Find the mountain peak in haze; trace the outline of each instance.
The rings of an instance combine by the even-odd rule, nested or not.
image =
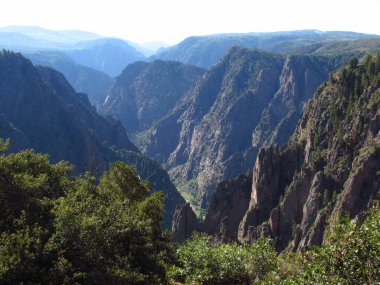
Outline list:
[[[139,45],[154,52],[158,51],[161,48],[165,48],[169,46],[169,45],[163,42],[159,41],[149,41],[151,42],[146,42]]]
[[[68,56],[77,64],[92,68],[105,73],[110,76],[117,76],[128,64],[145,58],[144,54],[140,52],[126,41],[116,38],[108,38],[92,33],[75,30],[65,30],[55,31],[33,26],[9,26],[0,29],[0,48],[7,49],[28,54],[45,52],[59,52]]]
[[[0,32],[16,33],[20,33],[31,37],[47,41],[62,43],[74,43],[84,41],[93,40],[104,37],[91,32],[82,31],[78,30],[51,30],[36,26],[26,26],[13,25],[0,28]]]

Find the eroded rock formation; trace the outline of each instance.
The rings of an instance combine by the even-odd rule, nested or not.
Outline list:
[[[184,203],[186,204],[181,204],[176,207],[173,217],[172,226],[173,240],[176,242],[182,242],[191,236],[191,235],[197,228],[197,220],[196,216],[191,207],[189,203]]]

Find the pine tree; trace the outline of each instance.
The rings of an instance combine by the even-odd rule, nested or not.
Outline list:
[[[357,68],[358,62],[358,58],[352,58],[349,63],[349,66],[351,70],[353,70]]]
[[[380,72],[380,56],[379,52],[376,56],[375,63],[375,70],[376,74],[379,74]]]

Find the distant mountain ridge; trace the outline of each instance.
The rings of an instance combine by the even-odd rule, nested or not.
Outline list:
[[[127,65],[139,60],[144,60],[146,56],[152,55],[148,60],[152,62],[156,59],[176,61],[205,68],[209,68],[218,63],[221,58],[227,54],[229,48],[233,46],[253,47],[276,53],[309,54],[329,55],[333,52],[337,53],[337,49],[352,53],[376,52],[380,50],[380,37],[376,35],[337,31],[333,32],[324,32],[313,30],[306,30],[283,32],[235,34],[220,34],[197,37],[190,37],[175,46],[157,49],[162,43],[157,43],[141,45],[125,40],[108,38],[92,33],[73,30],[54,31],[38,27],[18,26],[0,28],[0,48],[23,52],[30,54],[43,51],[59,51],[71,57],[75,63],[99,70],[112,77],[118,76]],[[152,54],[154,49],[158,53]]]
[[[375,42],[375,49],[380,51],[380,36],[350,32],[323,32],[315,30],[301,30],[299,31],[264,33],[228,34],[221,34],[193,37],[188,38],[176,45],[168,48],[149,58],[149,60],[161,59],[164,60],[173,60],[205,68],[209,68],[218,63],[221,58],[226,55],[228,50],[233,46],[252,47],[275,53],[296,54],[307,54],[311,52],[308,48],[318,45],[323,46],[331,43],[343,45],[351,45],[357,40],[361,40],[360,47],[350,51],[363,52],[364,41],[371,39]]]
[[[99,70],[107,74],[112,77],[119,75],[126,65],[135,61],[145,59],[144,54],[137,50],[138,45],[131,46],[128,42],[120,39],[108,38],[96,34],[81,31],[71,30],[56,31],[44,29],[39,27],[19,26],[9,26],[11,27],[0,28],[0,48],[31,54],[45,52],[60,52],[70,57],[75,63]]]
[[[8,26],[0,28],[0,33],[18,33],[23,34],[32,38],[40,39],[42,40],[64,44],[70,44],[84,41],[88,41],[97,39],[103,37],[95,33],[88,32],[77,30],[51,30],[43,28],[36,26]]]

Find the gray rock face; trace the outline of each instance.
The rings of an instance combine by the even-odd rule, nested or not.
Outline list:
[[[224,241],[237,240],[238,227],[240,222],[248,208],[252,186],[252,173],[248,174],[240,174],[237,178],[219,183],[213,196],[203,225],[204,231],[210,234],[219,236],[220,240]]]
[[[307,232],[303,231],[302,234],[300,242],[298,244],[297,250],[302,251],[309,248],[310,246],[314,245],[318,245],[322,244],[323,240],[324,231],[327,224],[327,222],[329,210],[325,208],[321,208],[323,209],[319,210],[312,227],[311,226]]]
[[[190,237],[193,232],[197,229],[197,220],[196,216],[191,207],[189,203],[177,205],[173,217],[172,226],[173,240],[180,243]]]
[[[182,181],[196,179],[198,183],[198,189],[206,195],[206,200],[210,199],[217,182],[233,178],[238,174],[245,171],[242,167],[245,163],[245,152],[251,148],[251,137],[255,124],[259,121],[261,113],[267,103],[276,91],[278,86],[276,82],[282,62],[280,57],[253,51],[237,51],[231,52],[225,61],[209,72],[209,78],[200,82],[193,94],[194,101],[181,118],[182,124],[178,145],[169,157],[168,164],[176,169],[170,172],[175,176],[179,175]]]
[[[255,129],[252,136],[252,146],[257,149],[261,147],[266,147],[276,143],[283,145],[294,130],[299,119],[302,113],[304,104],[313,96],[319,85],[327,79],[327,72],[332,69],[323,59],[310,57],[294,56],[286,57],[279,79],[279,88],[271,101],[262,113],[260,120]]]
[[[251,236],[252,234],[251,230],[262,223],[269,218],[270,211],[275,205],[280,195],[279,190],[280,174],[281,172],[279,160],[279,152],[278,148],[270,148],[268,149],[261,149],[256,161],[253,177],[252,191],[248,209],[240,223],[239,230],[239,239],[243,240],[245,236]],[[261,175],[261,173],[265,173],[265,175]]]
[[[380,181],[378,172],[380,168],[380,152],[374,148],[372,149],[368,149],[356,158],[353,162],[353,168],[347,180],[344,185],[343,191],[339,200],[334,209],[333,216],[340,215],[347,213],[352,217],[354,217],[369,207],[368,202],[379,193],[380,187]]]

